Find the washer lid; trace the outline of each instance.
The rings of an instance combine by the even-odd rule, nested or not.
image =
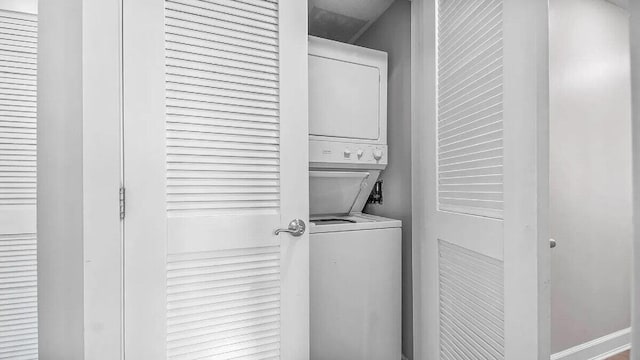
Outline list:
[[[394,228],[401,228],[403,223],[399,220],[386,218],[369,214],[360,213],[358,214],[339,216],[328,216],[312,217],[310,220],[310,234],[323,233],[328,233],[345,231],[368,230],[372,230]]]
[[[380,172],[376,170],[371,171],[367,170],[359,171],[309,171],[310,214],[315,216],[318,215],[343,215],[361,211],[378,177]]]

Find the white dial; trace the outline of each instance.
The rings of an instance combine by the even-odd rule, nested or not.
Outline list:
[[[360,158],[364,155],[364,151],[362,149],[358,149],[356,155],[357,153],[357,157]]]
[[[345,149],[344,152],[344,157],[350,157],[351,155],[351,150],[349,149]]]
[[[378,149],[375,149],[373,152],[373,156],[375,160],[380,160],[382,158],[383,154],[382,150]]]

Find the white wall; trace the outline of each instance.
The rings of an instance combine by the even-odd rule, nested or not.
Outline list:
[[[632,77],[633,141],[633,155],[634,220],[633,268],[632,323],[633,333],[632,348],[632,359],[636,360],[640,360],[640,352],[633,349],[640,349],[640,1],[634,1],[630,3],[631,19],[631,59]]]
[[[83,150],[83,224],[85,360],[119,359],[123,346],[121,341],[122,317],[123,277],[121,224],[119,212],[119,191],[121,183],[121,145],[120,140],[122,115],[121,92],[122,83],[121,60],[122,47],[121,40],[122,26],[120,0],[83,1],[83,66],[82,70],[83,92]]]
[[[82,175],[82,73],[82,55],[81,51],[82,35],[82,0],[46,0],[39,3],[38,108],[38,183],[37,200],[38,222],[38,260],[39,356],[44,359],[62,359],[75,360],[84,358],[83,339],[84,316],[83,312]]]
[[[403,290],[402,305],[403,353],[412,359],[413,347],[412,281],[411,272],[412,267],[411,228],[411,112],[411,3],[406,0],[396,0],[388,9],[354,44],[384,51],[389,55],[388,112],[388,129],[389,165],[382,175],[384,182],[384,204],[367,207],[366,211],[378,215],[403,220],[402,276],[402,286]]]
[[[121,354],[122,282],[121,243],[119,209],[120,167],[121,75],[121,38],[120,1],[46,0],[39,2],[38,113],[38,259],[39,351],[41,359],[90,360],[119,359]]]
[[[628,327],[630,323],[631,226],[631,169],[629,40],[628,15],[626,11],[602,0],[551,0],[550,5],[550,186],[551,236],[558,241],[558,247],[552,251],[552,353],[560,351]]]

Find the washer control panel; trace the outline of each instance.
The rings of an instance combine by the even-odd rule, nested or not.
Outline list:
[[[329,166],[331,164],[355,164],[366,165],[376,167],[387,165],[388,158],[386,145],[365,144],[353,143],[348,143],[329,141],[322,141],[310,140],[309,162],[315,165]]]

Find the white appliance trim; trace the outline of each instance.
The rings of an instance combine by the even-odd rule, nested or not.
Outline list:
[[[631,348],[631,328],[626,328],[576,346],[554,354],[551,356],[551,360],[603,360],[627,350]]]

